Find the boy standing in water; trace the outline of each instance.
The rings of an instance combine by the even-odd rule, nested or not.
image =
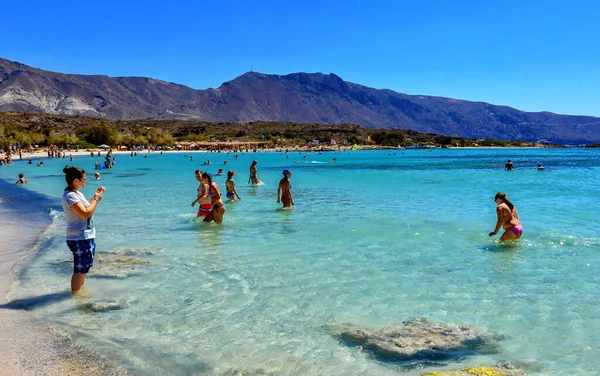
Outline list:
[[[295,205],[292,195],[291,190],[291,184],[289,179],[292,175],[291,171],[286,168],[283,172],[284,177],[280,181],[278,186],[277,195],[277,203],[283,202],[283,207],[288,208]]]

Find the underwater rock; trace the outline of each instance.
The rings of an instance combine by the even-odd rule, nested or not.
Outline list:
[[[102,251],[101,254],[105,254],[130,256],[137,255],[137,256],[144,255],[152,255],[153,253],[149,250],[141,248],[118,248],[114,249],[105,251]]]
[[[437,371],[422,373],[421,376],[524,376],[528,374],[522,370],[517,366],[509,362],[502,362],[493,367],[476,367],[464,368],[459,370],[441,371]]]
[[[121,264],[148,264],[151,262],[140,258],[130,257],[116,257],[116,258],[105,260],[103,261],[105,262]]]
[[[124,308],[126,307],[122,304],[117,302],[92,302],[87,304],[87,306],[91,311],[98,312],[105,312],[115,310],[119,310]]]
[[[93,269],[89,276],[93,278],[113,278],[118,279],[127,278],[127,277],[141,274],[138,266],[145,264],[150,264],[151,262],[142,258],[117,256],[110,254],[101,254],[96,257],[96,261]]]
[[[269,372],[262,369],[231,369],[219,374],[221,375],[219,376],[275,376],[275,373]]]
[[[219,374],[221,376],[275,376],[275,374],[271,372],[268,372],[262,369],[231,369],[229,370]]]
[[[439,323],[433,323],[424,318],[415,318],[389,327],[375,330],[360,328],[351,324],[342,324],[330,325],[326,328],[332,336],[351,346],[360,346],[382,360],[391,361],[412,361],[420,359],[440,360],[451,358],[459,358],[470,355],[495,353],[498,337],[481,333],[467,326],[451,326]]]

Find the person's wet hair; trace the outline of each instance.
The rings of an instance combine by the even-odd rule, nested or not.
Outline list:
[[[212,186],[212,175],[209,173],[205,172],[202,174],[202,178],[208,180],[209,190]]]
[[[234,170],[229,170],[227,174],[228,174],[227,177],[228,175],[228,179],[232,179],[232,178],[234,175]]]
[[[514,205],[508,198],[505,192],[498,192],[495,196],[494,200],[499,199],[505,203],[507,204],[511,211],[514,209]]]

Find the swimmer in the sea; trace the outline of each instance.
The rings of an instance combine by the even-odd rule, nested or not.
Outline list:
[[[250,173],[248,183],[257,184],[261,183],[257,176],[257,168],[256,166],[258,162],[256,161],[258,160],[253,160],[253,161],[250,167]]]
[[[286,168],[283,172],[284,177],[280,181],[278,186],[277,195],[277,203],[283,202],[283,207],[288,208],[295,205],[292,195],[291,188],[291,184],[289,180],[292,176],[292,172]]]
[[[21,173],[19,173],[18,176],[18,181],[17,179],[16,184],[26,184],[28,183],[26,179],[25,179],[23,174]]]
[[[498,192],[495,196],[494,200],[497,205],[496,211],[497,215],[497,223],[494,231],[489,233],[489,237],[496,235],[501,227],[505,230],[499,241],[514,240],[518,239],[522,236],[523,228],[519,220],[518,214],[515,206],[508,198],[504,192]]]
[[[229,170],[227,174],[228,178],[225,183],[226,189],[226,197],[231,201],[235,201],[236,197],[241,200],[241,198],[237,192],[233,178],[235,174],[234,170]]]
[[[204,172],[202,175],[202,182],[208,186],[209,193],[208,195],[211,199],[212,209],[210,213],[205,217],[204,222],[210,222],[214,220],[214,222],[220,224],[222,223],[224,214],[226,210],[223,203],[220,190],[217,184],[212,181],[212,176],[208,173]]]

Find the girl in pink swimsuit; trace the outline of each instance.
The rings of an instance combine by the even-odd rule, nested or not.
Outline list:
[[[520,238],[523,232],[522,226],[519,220],[517,211],[513,203],[508,198],[504,192],[498,192],[495,196],[494,200],[498,206],[496,207],[497,219],[496,227],[494,231],[489,233],[489,237],[496,235],[501,227],[505,230],[500,239],[500,241],[511,240],[515,240]]]

